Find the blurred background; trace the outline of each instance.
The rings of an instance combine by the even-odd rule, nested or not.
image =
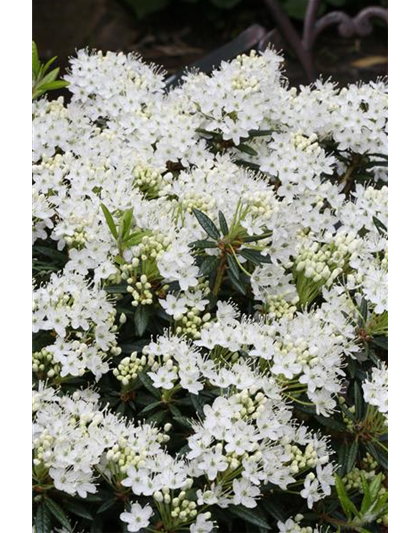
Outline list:
[[[227,59],[252,48],[264,48],[269,43],[284,51],[286,72],[292,85],[306,83],[320,74],[325,78],[331,77],[341,84],[362,80],[372,80],[387,74],[387,25],[384,19],[387,0],[270,0],[72,0],[68,2],[61,0],[33,0],[33,38],[38,46],[42,60],[57,55],[59,66],[66,68],[68,56],[73,54],[76,49],[88,46],[97,49],[139,53],[146,61],[162,65],[169,75],[179,73],[184,68],[195,63],[205,71],[222,58]],[[304,31],[312,33],[315,27],[321,29],[323,29],[306,52],[303,62],[300,44]],[[305,29],[304,20],[311,3],[317,7],[315,19]],[[354,19],[361,11],[370,16]]]

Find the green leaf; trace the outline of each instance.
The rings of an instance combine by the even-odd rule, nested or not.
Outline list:
[[[213,248],[217,248],[217,242],[206,240],[198,240],[189,244],[190,247],[199,248],[197,249]]]
[[[315,415],[315,418],[318,422],[326,427],[336,430],[341,432],[346,430],[346,427],[342,422],[338,421],[331,417],[325,417],[321,415]]]
[[[140,381],[147,390],[156,398],[161,398],[161,392],[158,390],[153,386],[153,382],[150,377],[146,374],[143,373],[139,375],[139,379]]]
[[[142,337],[146,330],[148,326],[152,313],[152,311],[148,305],[139,305],[136,309],[134,315],[134,321],[136,333],[139,337]]]
[[[250,130],[248,133],[249,137],[251,138],[265,136],[272,135],[272,134],[277,131],[272,129],[270,130]]]
[[[32,42],[32,69],[33,77],[36,78],[40,69],[41,64],[40,63],[37,47],[35,42],[33,40]]]
[[[220,237],[220,233],[218,229],[209,217],[204,213],[193,207],[194,216],[195,215],[200,225],[209,236],[217,241]]]
[[[368,442],[365,444],[366,448],[372,456],[380,465],[380,466],[386,470],[388,470],[388,461],[387,456],[380,451],[372,442]]]
[[[144,233],[140,231],[136,231],[131,233],[124,242],[125,247],[128,248],[138,245],[142,240]]]
[[[227,254],[227,260],[229,268],[232,273],[237,280],[240,281],[241,272],[234,256],[230,254]]]
[[[123,213],[122,218],[120,224],[119,233],[120,233],[123,240],[124,241],[128,238],[131,226],[133,215],[133,208],[130,208]]]
[[[206,276],[216,269],[219,262],[219,260],[217,256],[209,256],[204,259],[200,266],[199,273],[200,276]]]
[[[363,492],[363,498],[360,510],[361,510],[362,515],[363,514],[370,508],[372,501],[369,484],[367,481],[365,474],[362,471],[361,477]]]
[[[113,496],[112,498],[111,498],[107,500],[98,508],[97,513],[98,514],[102,513],[113,506],[117,501]]]
[[[246,153],[251,156],[258,156],[258,152],[254,149],[247,145],[241,143],[235,147],[240,151],[244,153]]]
[[[270,529],[270,525],[261,517],[258,515],[256,511],[247,508],[243,506],[229,506],[229,511],[233,514],[245,521],[249,523],[266,529]]]
[[[258,265],[262,263],[271,263],[271,259],[269,255],[264,255],[260,252],[258,250],[254,250],[245,248],[246,249],[240,249],[238,252],[242,257],[256,265]]]
[[[371,340],[372,344],[373,344],[385,350],[388,350],[388,338],[384,336],[379,336],[377,337],[373,337]]]
[[[58,76],[60,69],[61,68],[57,67],[44,76],[40,82],[40,85],[41,87],[50,83],[54,82]]]
[[[363,414],[364,404],[362,390],[359,383],[356,380],[353,385],[354,396],[355,410],[355,414],[357,419],[359,420],[361,419]]]
[[[94,518],[90,512],[86,509],[84,505],[79,502],[72,500],[71,502],[70,500],[66,502],[66,510],[67,510],[75,515],[92,521]]]
[[[230,268],[229,268],[227,272],[227,274],[232,284],[239,292],[245,296],[246,296],[246,286],[243,282],[242,279],[237,279]]]
[[[267,499],[263,499],[262,501],[262,505],[265,510],[277,521],[282,520],[280,521],[284,521],[286,520],[286,516],[284,512],[280,508],[278,503],[273,501],[274,500]]]
[[[335,482],[337,494],[340,501],[341,506],[347,518],[351,519],[353,514],[356,516],[359,514],[353,503],[350,500],[341,478],[335,473]]]
[[[229,228],[225,217],[221,210],[218,214],[219,220],[219,222],[222,233],[226,236],[229,234]]]
[[[379,493],[382,483],[382,474],[377,474],[370,483],[369,486],[369,491],[372,501],[376,500]]]
[[[154,409],[158,406],[162,404],[162,401],[157,401],[159,402],[154,402],[146,406],[141,412],[141,414],[144,414],[148,412],[153,410]]]
[[[375,226],[380,234],[386,236],[388,232],[388,229],[377,217],[373,216],[373,221],[375,225]]]
[[[35,521],[35,533],[51,533],[51,515],[47,507],[43,502],[38,507],[36,516]]]
[[[348,473],[352,471],[354,467],[359,447],[358,441],[356,440],[354,441],[353,441],[348,450],[347,456],[346,467],[346,472]]]
[[[113,285],[105,286],[104,289],[108,294],[126,294],[127,292],[127,284],[121,284],[117,285]]]
[[[115,239],[118,239],[118,232],[112,215],[105,205],[101,203],[101,208],[104,214],[107,223],[112,235],[113,235]]]
[[[49,498],[45,496],[44,501],[52,515],[60,522],[62,526],[70,532],[72,531],[72,527],[70,522],[62,508],[55,502]]]
[[[46,92],[50,90],[54,90],[67,87],[70,84],[66,81],[62,80],[56,80],[46,84],[42,83],[41,87],[40,88],[44,91],[42,92]]]

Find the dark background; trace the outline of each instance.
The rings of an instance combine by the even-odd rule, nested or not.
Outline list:
[[[57,54],[59,66],[66,68],[68,56],[73,54],[76,49],[85,47],[126,52],[133,51],[139,53],[145,60],[161,65],[171,74],[196,61],[233,39],[252,24],[258,23],[268,31],[275,27],[275,23],[263,0],[70,0],[33,0],[33,38],[37,44],[41,58],[45,60]],[[340,38],[336,26],[329,29],[320,36],[315,45],[315,64],[317,73],[326,78],[330,76],[341,84],[363,80],[373,80],[387,73],[387,26],[379,19],[374,25],[374,32],[366,38]],[[353,16],[368,5],[386,6],[385,0],[323,0],[320,15],[333,10],[342,10]],[[285,49],[286,73],[294,86],[308,81],[292,49],[280,36],[276,43],[277,48]],[[306,0],[279,0],[299,32],[302,28],[302,21],[306,6]]]

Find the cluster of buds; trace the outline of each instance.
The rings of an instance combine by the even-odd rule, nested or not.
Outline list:
[[[175,322],[175,333],[180,336],[185,336],[192,339],[196,340],[201,338],[201,334],[200,331],[211,318],[211,313],[206,313],[201,317],[201,311],[195,307],[191,308]]]
[[[315,530],[310,526],[301,526],[300,523],[304,517],[302,514],[298,514],[292,519],[288,519],[285,524],[281,524],[282,526],[286,526],[287,529],[280,528],[280,532],[286,531],[289,533],[312,533],[319,530]]]
[[[34,449],[33,456],[34,454],[33,463],[38,475],[44,470],[46,465],[48,466],[50,460],[53,454],[52,450],[55,439],[52,435],[48,434],[48,433],[45,429],[40,436],[34,440],[33,445]]]
[[[192,213],[194,208],[207,213],[211,212],[212,208],[215,207],[216,203],[215,199],[211,195],[204,193],[192,192],[188,192],[182,195],[182,199],[180,201],[182,207],[187,213]]]
[[[255,421],[265,409],[264,405],[267,401],[267,397],[255,387],[243,390],[240,392],[233,395],[233,399],[237,401],[239,407],[238,411],[233,415],[238,420],[245,418],[251,418]]]
[[[38,379],[43,379],[48,378],[52,379],[59,376],[61,368],[60,364],[54,361],[54,357],[52,353],[46,348],[42,348],[41,350],[32,354],[32,368],[33,372],[37,375]]]
[[[163,253],[167,248],[171,242],[171,239],[160,232],[156,231],[142,237],[141,243],[133,248],[134,255],[143,261],[146,261],[150,259],[154,259],[157,260]]]
[[[150,200],[157,198],[160,194],[164,184],[164,178],[160,172],[152,168],[144,166],[138,165],[133,169],[134,180],[133,185],[137,188],[144,193],[146,199]],[[167,175],[167,177],[172,177],[172,175]]]
[[[350,431],[348,432],[353,432],[354,428],[354,422],[350,417],[346,415],[344,411],[343,410],[342,415],[343,422],[346,426],[346,428]],[[351,406],[347,406],[347,410],[352,414],[354,415],[356,411],[356,407],[353,405]],[[338,402],[342,405],[346,403],[346,399],[342,396],[338,396]]]
[[[279,320],[284,317],[288,318],[290,320],[292,319],[298,308],[291,302],[286,301],[283,296],[279,295],[275,296],[267,296],[264,308],[264,312],[270,320]]]
[[[123,389],[127,389],[131,387],[137,380],[138,376],[143,370],[146,364],[146,358],[144,355],[138,359],[137,352],[133,352],[129,357],[125,357],[113,371],[113,375],[121,382]]]
[[[163,487],[162,490],[156,491],[153,495],[153,497],[159,510],[162,510],[161,514],[167,517],[171,517],[170,523],[171,529],[179,527],[183,524],[189,522],[195,518],[197,514],[197,503],[188,499],[186,491],[182,490],[175,496],[171,494],[171,490],[167,487]],[[189,489],[193,484],[193,480],[189,477],[185,484],[184,488]],[[165,510],[161,509],[165,506]]]
[[[347,234],[341,233],[334,237],[330,243],[322,244],[314,242],[308,247],[303,249],[298,255],[295,268],[298,273],[303,272],[304,276],[316,283],[320,282],[324,283],[328,286],[343,272],[348,262],[359,247],[361,240],[357,238],[355,233],[350,232]]]
[[[137,307],[139,305],[151,305],[153,302],[153,294],[150,289],[152,288],[152,284],[148,281],[148,277],[143,273],[138,280],[134,277],[127,278],[127,284],[128,282],[127,290],[133,297],[131,304],[133,307]]]
[[[146,452],[137,450],[130,444],[129,440],[121,436],[116,444],[107,452],[106,457],[109,468],[114,475],[125,474],[130,466],[132,466],[138,469],[146,465]],[[167,443],[170,437],[166,434],[161,432],[155,427],[150,430],[156,435],[158,444],[162,444]],[[172,427],[171,424],[166,424],[164,428],[165,432],[169,431]]]
[[[289,335],[285,335],[283,343],[277,343],[276,349],[282,356],[286,356],[291,352],[295,354],[295,362],[302,367],[307,365],[312,366],[318,362],[318,350],[317,346],[309,346],[308,341],[302,338],[299,338],[293,341]]]
[[[318,462],[318,458],[317,453],[312,443],[307,444],[303,452],[298,446],[288,443],[284,445],[284,447],[286,452],[291,454],[292,458],[290,462],[291,470],[292,474],[296,474],[303,470],[315,467]]]
[[[244,193],[242,200],[243,204],[246,209],[246,212],[250,213],[253,216],[260,218],[268,218],[272,216],[274,203],[273,200],[273,196],[271,191],[255,191],[251,193]]]
[[[74,248],[79,250],[85,247],[86,244],[89,240],[89,236],[82,225],[74,230],[72,235],[65,235],[64,240],[69,248]]]
[[[354,467],[343,479],[343,483],[348,490],[356,490],[361,493],[363,492],[362,477],[364,476],[368,482],[374,478],[377,474],[377,470],[379,466],[377,462],[373,458],[370,454],[366,454],[364,458],[361,463],[361,468]],[[384,494],[385,488],[381,488],[379,492],[380,495]],[[385,476],[381,473],[382,480],[385,481]]]
[[[292,142],[296,149],[310,153],[315,153],[315,155],[321,152],[321,149],[317,141],[319,137],[315,134],[313,134],[308,137],[304,136],[301,131],[293,135],[293,139]]]

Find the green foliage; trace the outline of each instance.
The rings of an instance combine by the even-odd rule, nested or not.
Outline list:
[[[57,80],[59,74],[60,68],[58,67],[48,72],[48,71],[52,64],[57,58],[56,56],[50,59],[46,64],[42,64],[40,61],[36,44],[32,41],[32,99],[35,100],[47,92],[47,91],[59,89],[67,87],[68,82],[61,80]]]
[[[373,523],[382,517],[386,515],[388,508],[388,496],[387,492],[381,494],[380,491],[382,479],[381,473],[374,477],[369,483],[363,475],[362,480],[362,488],[363,498],[358,508],[356,507],[344,485],[343,481],[336,473],[335,478],[337,495],[343,512],[347,520],[343,521],[339,519],[332,520],[330,521],[336,525],[344,530],[350,530],[362,533],[366,531],[365,527]]]

